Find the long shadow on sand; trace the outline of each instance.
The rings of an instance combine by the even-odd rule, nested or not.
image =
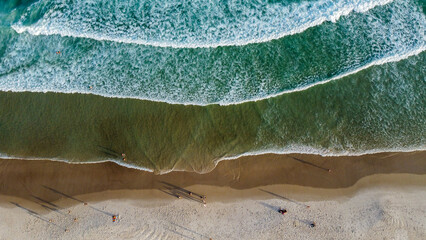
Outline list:
[[[267,193],[271,195],[285,200],[296,204],[301,206],[308,207],[309,207],[308,205],[304,204],[288,198],[281,195],[279,195],[275,193],[262,189],[258,189],[261,191]]]
[[[30,215],[39,219],[47,223],[57,227],[61,229],[65,230],[65,228],[61,227],[58,225],[54,223],[49,221],[49,220],[44,217],[40,215],[36,212],[27,208],[26,208],[15,202],[9,202],[19,208],[20,208],[24,210]]]
[[[259,204],[263,205],[263,206],[272,210],[276,212],[279,212],[277,211],[281,208],[280,207],[271,205],[267,203],[263,202],[259,202]]]
[[[304,164],[312,166],[325,171],[330,172],[331,172],[331,169],[325,168],[310,162],[294,157],[290,157],[290,158],[300,162]]]
[[[39,201],[49,205],[54,208],[59,209],[61,208],[55,204],[52,203],[48,201],[34,195],[31,195],[33,198]]]
[[[295,218],[297,217],[293,217],[293,219],[298,221],[304,224],[305,224],[310,227],[315,227],[315,222],[310,220]],[[278,213],[278,212],[281,208],[277,206],[271,205],[267,203],[263,202],[257,202],[267,208],[272,210],[273,211]]]
[[[303,186],[328,189],[345,188],[352,186],[361,179],[367,176],[376,175],[375,184],[380,184],[384,181],[390,184],[414,184],[419,185],[423,183],[416,177],[426,173],[425,161],[426,157],[426,151],[421,152],[401,153],[384,153],[361,156],[325,157],[310,155],[280,155],[268,154],[260,156],[242,157],[237,167],[235,161],[221,161],[212,172],[204,174],[188,172],[172,172],[160,175],[121,166],[112,162],[108,162],[92,164],[73,164],[51,161],[30,161],[15,159],[0,159],[0,194],[32,199],[31,194],[51,202],[65,196],[75,200],[69,204],[82,203],[83,201],[70,197],[84,194],[114,190],[122,190],[159,189],[158,183],[162,184],[161,191],[176,198],[179,192],[182,198],[189,195],[190,191],[184,188],[194,185],[208,185],[228,187],[235,189],[263,188],[264,186],[280,184]],[[401,175],[400,180],[393,180],[383,174],[396,174],[411,174],[409,179]],[[232,172],[238,167],[240,175],[237,182]],[[290,201],[289,199],[274,193],[263,191],[271,195]],[[309,163],[321,163],[320,170]],[[193,193],[191,198],[201,201],[200,197]],[[46,185],[52,188],[48,191],[41,186]],[[54,189],[63,190],[66,194],[60,193]],[[328,168],[332,169],[331,173],[324,170]],[[52,206],[46,202],[45,206]]]
[[[310,220],[302,219],[295,218],[296,220],[304,224],[305,224],[310,227],[315,227],[315,222]]]
[[[86,205],[88,205],[89,204],[81,200],[66,194],[57,190],[44,185],[43,186],[43,187],[53,192],[63,196],[70,199],[77,201]],[[113,216],[118,215],[116,214],[110,213],[99,209],[92,206],[90,206],[88,207],[94,210],[104,214],[112,217]]]
[[[168,228],[164,228],[167,230],[173,233],[178,235],[184,239],[189,239],[194,240],[196,239],[187,235],[185,235],[174,230]]]
[[[190,229],[177,224],[172,222],[169,222],[173,225],[177,227],[183,229],[181,230],[187,231],[191,233],[195,234],[203,238],[210,239],[210,238],[204,235],[194,231]]]
[[[169,195],[179,198],[183,198],[201,203],[205,203],[205,196],[200,194],[195,193],[188,190],[172,184],[162,181],[160,183],[164,184],[163,185],[159,190]]]
[[[62,215],[68,215],[61,211],[61,208],[55,204],[52,203],[39,197],[32,195],[31,195],[35,200],[32,201],[37,204],[38,204],[42,207],[49,211],[53,211]]]

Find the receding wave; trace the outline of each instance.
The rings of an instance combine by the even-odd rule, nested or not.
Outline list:
[[[236,1],[224,1],[220,0],[208,1],[199,0],[195,1],[157,0],[141,1],[137,0],[127,1],[106,1],[101,0],[89,1],[78,0],[71,3],[57,0],[41,0],[29,7],[23,14],[19,22],[12,26],[18,33],[27,32],[34,35],[54,35],[77,37],[147,45],[161,47],[188,48],[230,46],[265,42],[302,32],[309,28],[319,25],[327,21],[335,22],[340,18],[354,12],[366,12],[373,8],[390,3],[394,0],[327,0],[295,2],[279,1],[272,3],[264,0]]]
[[[213,166],[205,171],[201,171],[197,173],[206,173],[216,167],[219,162],[224,161],[232,160],[236,160],[243,157],[256,156],[271,154],[281,155],[294,154],[304,154],[317,155],[325,157],[360,156],[381,153],[394,153],[392,152],[403,153],[401,152],[407,153],[419,151],[426,151],[426,147],[424,146],[408,148],[401,148],[377,149],[365,151],[355,152],[351,152],[331,153],[326,149],[320,150],[309,147],[303,146],[296,147],[291,150],[266,150],[253,152],[249,152],[238,155],[227,157],[221,158],[214,161]],[[64,159],[60,159],[54,158],[53,159],[45,158],[17,157],[4,154],[0,154],[0,159],[14,159],[30,161],[46,161],[63,162],[73,164],[95,164],[99,163],[112,162],[118,165],[128,168],[149,172],[154,172],[154,169],[152,169],[136,165],[124,163],[121,161],[113,159],[108,159],[95,161],[75,162]],[[171,169],[167,169],[155,172],[158,174],[166,174],[173,171],[185,171],[189,170],[184,168],[182,169],[175,168]]]
[[[119,165],[124,167],[129,168],[150,172],[153,172],[153,170],[148,168],[143,167],[130,164],[122,163],[124,162],[113,159],[107,159],[95,161],[75,162],[73,162],[69,160],[57,158],[42,158],[24,157],[12,156],[5,154],[1,154],[0,152],[0,159],[15,159],[33,161],[40,161],[45,160],[49,161],[62,162],[76,164],[92,164],[108,162],[113,162]]]

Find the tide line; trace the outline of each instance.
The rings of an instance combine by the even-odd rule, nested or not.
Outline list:
[[[225,160],[234,160],[243,157],[252,156],[256,156],[270,154],[284,155],[293,154],[309,154],[316,155],[324,157],[333,157],[356,156],[361,156],[382,153],[406,153],[420,151],[426,151],[426,146],[419,146],[407,148],[397,148],[377,149],[349,152],[351,151],[332,152],[328,150],[319,150],[311,147],[303,146],[298,147],[299,150],[280,150],[276,149],[264,150],[249,152],[228,157],[224,157],[216,161],[219,162]],[[293,148],[294,146],[289,147]]]
[[[317,149],[310,147],[302,146],[298,146],[299,151],[295,150],[266,150],[242,153],[234,156],[220,158],[214,161],[214,169],[221,161],[225,161],[234,160],[244,157],[265,155],[268,154],[286,155],[291,154],[308,154],[321,156],[326,157],[358,156],[362,156],[367,155],[381,153],[407,153],[421,151],[426,151],[426,146],[420,146],[408,148],[399,148],[379,149],[375,149],[357,152],[347,152],[333,153],[329,151],[320,151]],[[67,160],[63,159],[53,158],[35,158],[17,157],[4,154],[0,154],[0,159],[13,159],[29,161],[47,161],[64,162],[70,164],[94,164],[99,163],[112,162],[126,168],[134,169],[149,172],[155,172],[151,169],[147,168],[125,163],[118,161],[109,159],[105,160],[94,161],[80,162],[71,162]],[[187,171],[181,169],[174,168],[166,170],[160,170],[157,174],[166,174],[172,172],[178,172]],[[196,172],[202,174],[208,172]]]
[[[95,164],[99,163],[112,162],[116,164],[124,167],[143,171],[150,172],[155,172],[151,169],[147,168],[121,162],[121,161],[111,159],[107,159],[96,161],[76,162],[72,162],[68,160],[64,159],[56,158],[45,158],[27,157],[23,157],[13,156],[5,154],[0,153],[0,159],[13,159],[29,161],[45,161],[62,162],[70,164]]]

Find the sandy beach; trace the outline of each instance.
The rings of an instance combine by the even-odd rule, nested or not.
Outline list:
[[[0,240],[196,239],[217,240],[267,240],[272,239],[335,240],[426,240],[426,14],[425,0],[315,0],[181,1],[171,0],[117,1],[9,0],[0,2],[0,217]]]
[[[203,175],[187,172],[177,172],[161,175],[125,168],[112,163],[86,164],[71,164],[47,161],[1,160],[0,212],[6,220],[0,229],[0,239],[211,239],[422,239],[426,234],[426,162],[426,151],[405,153],[384,153],[352,157],[321,157],[313,155],[269,155],[246,157],[236,160],[220,162],[212,172]],[[286,215],[278,213],[279,208],[287,209]],[[206,207],[199,196],[206,196]],[[117,216],[117,222],[112,221],[113,216]]]

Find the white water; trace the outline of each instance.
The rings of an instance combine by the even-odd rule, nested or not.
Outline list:
[[[281,48],[281,43],[286,44],[286,38],[271,44],[253,45],[245,48],[258,50],[271,57],[269,68],[246,63],[256,58],[257,51],[241,50],[239,46],[223,52],[218,49],[183,49],[155,48],[138,45],[121,44],[113,42],[80,41],[81,39],[62,38],[58,36],[36,37],[26,33],[13,35],[16,39],[7,47],[3,56],[0,60],[0,90],[18,92],[51,92],[93,94],[106,97],[127,98],[187,105],[208,105],[212,104],[231,105],[266,99],[293,92],[303,91],[312,87],[345,77],[376,65],[398,61],[418,54],[424,51],[426,44],[425,30],[426,24],[425,15],[411,2],[395,1],[383,9],[387,12],[392,12],[392,16],[380,17],[381,11],[372,11],[357,15],[351,15],[337,23],[318,27],[318,31],[329,31],[331,38],[314,35],[322,38],[319,42],[318,50],[310,48],[312,52],[296,51],[292,54],[288,47]],[[388,3],[388,1],[362,1],[350,8],[338,9],[339,17],[344,12],[348,14],[352,11],[367,11],[380,4]],[[307,59],[299,58],[292,64],[286,64],[283,72],[270,77],[269,74],[282,66],[281,62],[292,62],[296,57],[309,54],[315,55],[316,62],[300,63]],[[320,61],[327,58],[326,54],[332,51],[337,53],[336,64],[330,67]],[[341,41],[338,35],[346,32],[358,37]],[[328,10],[336,5],[317,2],[303,2],[298,5],[323,3]],[[74,41],[78,43],[83,42],[81,49],[68,44]],[[33,28],[47,17],[46,13],[41,20],[29,26]],[[303,38],[297,44],[308,45],[307,40]],[[345,6],[355,1],[338,1]],[[57,56],[54,51],[63,49],[63,54]],[[55,18],[64,16],[51,11]],[[40,1],[29,8],[33,8],[46,1]],[[214,69],[210,71],[204,71],[207,66]],[[232,57],[231,51],[239,53]],[[335,40],[335,46],[328,44]],[[244,85],[248,82],[255,82],[251,85]],[[317,16],[318,12],[313,11],[313,16]],[[335,31],[334,27],[344,30]],[[86,51],[88,45],[93,48]],[[88,86],[95,86],[91,91]],[[325,12],[327,18],[332,16]],[[307,69],[306,73],[299,69]],[[54,22],[48,23],[55,27]],[[332,18],[336,21],[340,18]]]
[[[63,162],[71,164],[93,164],[109,162],[113,162],[121,166],[128,168],[144,171],[150,172],[154,172],[153,170],[146,168],[138,166],[136,166],[113,159],[107,159],[95,161],[75,162],[70,161],[65,159],[57,158],[43,158],[25,157],[13,156],[5,154],[0,153],[0,159],[13,159],[33,161],[46,161]]]
[[[328,79],[294,89],[281,92],[276,94],[272,94],[264,97],[241,101],[235,102],[221,102],[205,104],[202,103],[186,102],[161,101],[161,100],[139,97],[104,94],[100,93],[95,93],[88,91],[68,90],[70,91],[58,91],[46,89],[20,89],[15,86],[8,88],[3,87],[5,86],[0,86],[0,91],[13,92],[39,92],[48,93],[48,92],[72,94],[76,93],[81,94],[90,94],[97,95],[105,97],[114,98],[123,98],[143,100],[157,102],[164,102],[170,104],[192,105],[203,106],[218,104],[222,106],[235,105],[250,102],[254,102],[276,97],[282,95],[291,93],[304,91],[318,85],[322,85],[357,73],[364,70],[374,66],[380,65],[392,62],[397,62],[419,54],[426,50],[426,46],[421,46],[420,48],[414,49],[404,53],[396,55],[385,57],[371,62],[367,64],[344,73],[338,75]]]
[[[404,152],[404,153],[420,151],[426,151],[426,146],[421,146],[402,149],[398,148],[380,149],[374,149],[365,151],[353,152],[337,152],[333,153],[327,150],[321,150],[306,146],[292,146],[291,149],[287,150],[272,149],[259,151],[249,152],[229,157],[224,157],[219,159],[214,162],[216,168],[218,163],[222,161],[235,160],[242,157],[255,156],[265,155],[270,154],[285,155],[290,154],[306,154],[317,155],[325,157],[359,156],[381,153],[395,153]],[[71,162],[68,160],[56,158],[42,158],[22,157],[12,156],[5,154],[0,154],[0,159],[13,159],[33,161],[42,161],[40,160],[50,161],[63,162],[71,164],[92,164],[109,162],[113,162],[121,166],[128,168],[149,172],[154,172],[154,170],[147,168],[133,165],[116,160],[112,159],[108,159],[96,161],[80,162]],[[174,171],[185,171],[180,169],[170,169],[168,170],[160,171],[159,174],[165,174]]]
[[[206,48],[211,47],[244,45],[265,42],[302,32],[312,27],[320,25],[327,21],[335,22],[342,17],[354,12],[366,12],[376,7],[388,4],[394,0],[332,0],[306,1],[289,5],[277,4],[269,4],[265,1],[230,1],[226,4],[218,0],[214,1],[191,1],[192,4],[185,4],[175,0],[162,0],[157,3],[150,3],[152,6],[148,14],[146,9],[141,9],[139,1],[131,1],[125,4],[113,3],[102,7],[108,7],[110,12],[104,13],[99,6],[100,1],[80,1],[70,4],[65,4],[61,1],[53,1],[53,4],[47,4],[42,0],[29,7],[27,13],[23,15],[20,21],[11,27],[18,33],[28,32],[33,35],[55,35],[94,39],[146,45],[161,47],[186,48]],[[35,10],[48,8],[42,18],[29,26],[24,24]],[[139,17],[129,16],[130,12],[134,13]]]

